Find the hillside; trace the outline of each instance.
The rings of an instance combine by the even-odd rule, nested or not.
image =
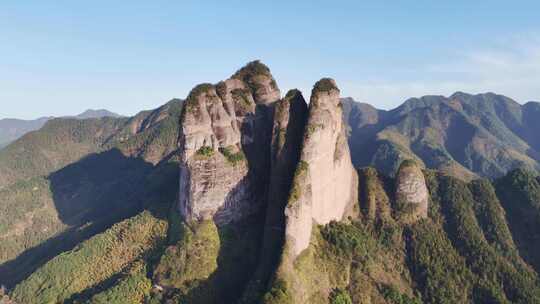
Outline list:
[[[367,104],[356,103],[351,98],[343,100],[346,111],[346,120],[350,127],[349,143],[351,147],[353,159],[356,166],[374,166],[388,174],[392,173],[403,159],[414,159],[427,168],[437,169],[465,179],[471,179],[477,177],[500,177],[510,170],[521,167],[537,171],[540,167],[540,141],[536,133],[540,126],[540,103],[532,102],[522,105],[505,96],[490,93],[474,95],[458,92],[449,97],[437,96],[427,96],[410,99],[400,106],[390,111],[378,110]]]
[[[102,231],[117,221],[135,214],[150,204],[169,202],[176,197],[175,189],[177,174],[174,164],[176,160],[175,153],[178,134],[178,117],[182,107],[182,100],[173,100],[158,109],[141,113],[131,118],[69,119],[55,119],[50,121],[40,130],[29,133],[0,152],[0,194],[2,198],[0,224],[0,282],[9,286],[23,278],[44,262],[61,252],[74,246],[82,240]]]
[[[363,182],[358,205],[361,211],[360,217],[349,222],[335,222],[315,227],[310,245],[294,266],[305,282],[310,300],[305,302],[294,301],[287,281],[275,284],[264,297],[264,303],[540,303],[540,292],[537,271],[537,251],[531,249],[530,237],[517,228],[521,223],[513,217],[506,217],[512,210],[504,196],[506,192],[540,196],[540,183],[525,171],[516,171],[492,184],[486,180],[468,183],[432,172],[425,173],[430,196],[429,218],[410,225],[400,221],[401,214],[393,198],[394,179],[386,178],[372,168],[359,171],[360,178]],[[44,303],[48,299],[79,299],[81,303],[159,303],[164,296],[158,289],[152,288],[152,276],[147,274],[161,269],[163,261],[157,265],[160,255],[165,254],[163,245],[145,245],[140,239],[145,238],[150,223],[160,220],[148,213],[143,213],[83,243],[79,247],[48,262],[14,290],[13,297],[23,303]],[[232,279],[241,269],[224,263],[221,259],[218,268],[225,277],[219,281]],[[203,294],[224,297],[223,291],[213,290],[204,280],[197,283]],[[234,243],[221,249],[231,253],[236,250],[239,257],[248,258],[252,253],[235,248]],[[127,240],[118,239],[119,230],[129,222],[133,223],[126,232]],[[111,237],[118,238],[110,245],[113,249],[102,248],[99,244]],[[525,200],[519,202],[526,211],[536,202]],[[114,254],[123,258],[116,260],[111,258],[108,250],[124,250]],[[198,251],[193,247],[180,247],[193,255]],[[207,301],[190,301],[187,303],[219,303],[206,297]],[[193,263],[200,263],[201,254],[209,254],[203,251],[195,256]],[[42,286],[40,282],[46,282],[52,286],[38,291],[37,286]],[[158,251],[144,256],[145,246]],[[169,229],[169,238],[178,231]],[[125,250],[137,250],[127,256]],[[222,243],[226,234],[219,234]],[[382,198],[375,202],[370,197]],[[107,266],[118,262],[120,266]],[[532,218],[540,216],[536,211]],[[100,273],[97,277],[88,273]]]
[[[5,118],[0,120],[0,149],[24,135],[26,133],[40,129],[48,121],[55,117],[43,117],[33,120],[26,120]],[[86,119],[93,118],[114,117],[117,118],[122,116],[115,113],[103,109],[101,110],[88,110],[78,115],[74,116],[64,117],[65,118]]]
[[[0,119],[0,148],[7,146],[11,142],[15,140],[25,134],[31,131],[37,130],[43,126],[52,117],[44,117],[35,120],[31,120],[5,119]]]
[[[443,97],[411,100],[393,111],[380,111],[368,105],[341,99],[338,83],[327,77],[315,83],[308,104],[299,90],[291,90],[283,96],[268,67],[255,60],[219,83],[197,85],[184,101],[174,100],[155,110],[142,112],[132,118],[107,118],[85,120],[55,119],[38,131],[26,135],[0,153],[0,202],[0,253],[0,283],[8,286],[10,298],[17,303],[201,303],[278,304],[307,303],[341,304],[500,303],[540,303],[540,251],[537,240],[540,230],[540,178],[533,170],[507,168],[493,179],[463,179],[467,175],[451,176],[447,168],[425,169],[426,161],[405,150],[393,158],[378,158],[380,168],[360,167],[362,157],[380,149],[371,137],[389,130],[410,130],[421,146],[434,131],[420,131],[418,115],[426,115],[433,129],[438,119],[476,122],[480,132],[498,132],[518,150],[518,142],[533,147],[536,140],[531,133],[536,103],[514,107],[513,133],[507,131],[512,122],[492,98],[484,103],[454,96],[464,108],[491,106],[488,110],[449,111]],[[507,124],[485,123],[477,114],[484,113],[487,122],[491,107]],[[437,128],[447,139],[452,130]],[[432,149],[450,148],[444,141]]]

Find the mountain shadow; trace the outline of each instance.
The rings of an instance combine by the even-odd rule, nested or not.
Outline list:
[[[142,203],[139,199],[140,191],[144,189],[144,178],[152,170],[153,166],[141,159],[125,157],[118,149],[113,149],[106,152],[90,155],[82,160],[53,173],[48,177],[51,187],[55,206],[61,220],[66,224],[72,226],[95,221],[100,219],[106,214],[122,214],[134,209],[140,209]]]
[[[8,287],[16,285],[45,263],[62,252],[73,249],[78,243],[106,230],[114,224],[138,213],[145,209],[149,209],[155,217],[164,218],[171,202],[176,198],[176,188],[178,184],[177,164],[173,161],[174,153],[155,166],[139,158],[134,158],[123,155],[118,149],[112,149],[105,152],[92,154],[51,174],[47,177],[50,183],[50,187],[58,217],[68,228],[37,246],[26,250],[16,258],[0,265],[0,282]]]

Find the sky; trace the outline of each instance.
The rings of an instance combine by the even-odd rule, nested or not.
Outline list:
[[[173,98],[184,98],[196,84],[204,82],[214,83],[227,78],[247,62],[258,59],[269,66],[283,94],[289,89],[298,88],[308,97],[313,84],[322,77],[335,78],[342,94],[384,109],[394,108],[410,97],[432,94],[449,96],[456,91],[474,93],[493,92],[506,95],[521,103],[540,99],[540,1],[426,1],[422,0],[410,1],[234,1],[28,1],[0,1],[0,118],[9,117],[27,119],[76,114],[90,108],[103,108],[125,115],[132,115],[142,110],[153,109]]]

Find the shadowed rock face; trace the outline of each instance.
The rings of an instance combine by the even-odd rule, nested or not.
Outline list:
[[[264,200],[265,184],[264,177],[268,177],[270,144],[272,125],[272,110],[270,105],[279,98],[280,93],[267,67],[258,62],[253,62],[240,70],[231,78],[216,85],[202,84],[194,88],[188,97],[182,117],[180,141],[180,151],[182,158],[180,169],[179,209],[184,218],[189,221],[193,220],[212,219],[219,225],[239,219],[246,215],[259,210]]]
[[[274,117],[271,153],[270,183],[268,197],[268,205],[266,215],[263,249],[261,253],[260,266],[256,278],[265,286],[272,272],[277,265],[284,240],[285,222],[284,213],[294,176],[294,169],[298,164],[300,157],[304,131],[308,114],[308,107],[300,91],[292,90],[287,93],[286,97],[276,103]]]
[[[312,92],[307,125],[304,134],[304,140],[301,155],[301,159],[297,167],[288,205],[286,211],[286,238],[294,257],[308,247],[311,235],[312,222],[323,225],[333,220],[341,220],[350,206],[357,200],[357,174],[352,164],[342,117],[342,111],[338,88],[333,79],[323,79],[315,84]]]
[[[401,203],[406,204],[410,204],[414,207],[411,210],[411,220],[415,220],[428,217],[428,207],[429,195],[424,176],[422,171],[418,165],[411,161],[405,161],[401,164],[396,176],[396,200]]]

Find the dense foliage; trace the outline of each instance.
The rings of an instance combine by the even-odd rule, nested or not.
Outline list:
[[[426,96],[418,98],[411,98],[398,107],[389,111],[379,110],[368,104],[354,102],[350,99],[343,99],[345,120],[350,128],[349,141],[353,161],[357,167],[373,166],[389,175],[393,174],[403,159],[413,159],[428,168],[442,171],[467,180],[479,177],[497,178],[516,168],[523,167],[540,171],[540,144],[538,133],[540,117],[539,103],[534,102],[524,105],[504,96],[491,93],[473,95],[458,92],[448,97],[440,96]]]
[[[71,249],[79,243],[154,204],[168,203],[176,197],[178,170],[175,164],[179,124],[178,118],[182,107],[182,101],[173,100],[157,110],[143,112],[131,118],[110,118],[79,120],[69,119],[54,119],[39,131],[30,133],[0,152],[0,197],[2,198],[0,224],[0,283],[12,287],[58,254]]]
[[[62,254],[50,261],[17,286],[13,292],[13,298],[22,303],[53,303],[86,298],[90,295],[98,293],[101,289],[105,289],[110,283],[118,280],[118,274],[127,269],[134,263],[140,260],[149,259],[155,250],[159,251],[166,238],[167,225],[166,221],[155,218],[150,212],[146,211],[134,217],[115,225],[110,229],[82,243],[71,251]]]

